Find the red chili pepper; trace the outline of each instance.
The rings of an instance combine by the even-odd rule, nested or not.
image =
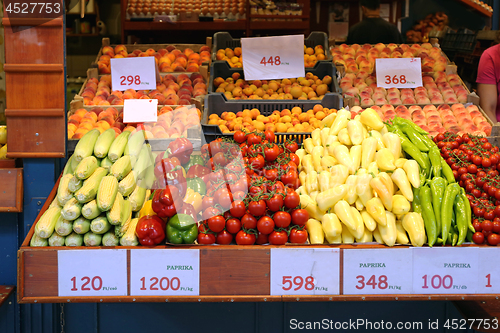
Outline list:
[[[165,223],[160,217],[156,216],[143,216],[137,224],[136,229],[136,233],[138,237],[139,241],[141,245],[149,246],[153,246],[159,244],[164,241],[165,237]]]

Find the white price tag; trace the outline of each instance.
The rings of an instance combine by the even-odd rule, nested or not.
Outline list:
[[[58,251],[58,296],[127,296],[127,265],[126,250],[117,250],[113,249],[101,250],[62,250]]]
[[[193,249],[149,249],[145,250],[131,250],[130,276],[131,274],[130,289],[131,295],[140,295],[153,296],[157,295],[168,296],[176,296],[199,295],[200,275],[200,265],[199,250]]]
[[[290,35],[288,36],[264,37],[241,38],[243,64],[244,76],[246,80],[262,80],[305,77],[304,56],[304,35]]]
[[[111,64],[111,68],[112,90],[116,90],[123,91],[128,89],[141,90],[152,90],[156,88],[156,82],[157,78],[156,73],[156,65],[154,57],[131,57],[129,58],[114,58],[110,60]]]
[[[126,123],[136,123],[153,122],[157,122],[157,115],[158,99],[124,99],[123,122]]]
[[[499,255],[498,257],[499,252],[498,248],[482,248],[478,248],[478,255],[479,267],[478,282],[476,285],[476,293],[481,294],[500,294],[500,274]]]
[[[377,86],[385,88],[414,88],[422,86],[422,81],[421,58],[380,58],[376,60],[376,66]]]
[[[343,255],[343,294],[410,294],[412,290],[412,251],[408,248],[402,248],[400,249],[362,249],[344,250]]]
[[[469,247],[465,248],[439,248],[436,247],[432,248],[412,248],[413,252],[413,294],[471,294],[476,293],[478,272],[478,248]]]
[[[295,248],[287,249],[273,248],[271,251],[271,295],[339,295],[340,254],[340,250],[331,248],[321,249],[315,249]]]

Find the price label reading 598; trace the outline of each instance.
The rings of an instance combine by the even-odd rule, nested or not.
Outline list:
[[[299,276],[291,277],[293,276],[283,276],[283,278],[282,285],[283,285],[282,289],[286,291],[290,290],[293,288],[294,291],[297,291],[303,288],[304,289],[308,291],[310,291],[314,289],[314,278],[311,276],[309,276],[304,279],[303,277]]]

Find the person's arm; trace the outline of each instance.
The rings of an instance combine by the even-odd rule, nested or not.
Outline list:
[[[498,95],[497,90],[497,85],[492,84],[477,83],[477,91],[480,98],[480,105],[481,107],[492,121],[493,123],[497,123],[496,111]]]

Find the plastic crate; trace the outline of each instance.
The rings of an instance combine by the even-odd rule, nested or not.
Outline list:
[[[341,109],[343,102],[341,95],[336,93],[332,93],[326,94],[322,100],[243,100],[227,100],[223,93],[216,93],[205,96],[204,110],[201,121],[202,129],[206,142],[210,142],[214,140],[218,137],[232,137],[234,134],[223,134],[218,125],[208,125],[208,119],[211,114],[216,114],[220,116],[223,112],[232,112],[236,113],[245,109],[250,109],[257,108],[263,115],[268,116],[275,110],[291,109],[296,106],[300,107],[305,111],[313,108],[314,105],[319,104],[328,108]],[[294,133],[276,133],[276,140],[280,143],[290,139],[297,141],[300,144],[307,138],[311,136],[311,132],[298,132]]]
[[[210,74],[210,78],[208,84],[208,93],[216,93],[213,84],[214,78],[221,77],[225,79],[232,76],[233,73],[238,73],[241,75],[240,78],[244,79],[244,72],[242,68],[234,68],[230,67],[226,61],[214,61],[211,65]],[[317,76],[321,79],[327,75],[332,76],[332,82],[329,86],[330,93],[342,93],[337,80],[336,68],[332,62],[317,62],[314,67],[306,69],[306,73],[310,72]]]
[[[216,54],[219,49],[224,49],[229,48],[233,49],[237,47],[241,47],[241,39],[235,39],[227,32],[216,32],[213,37],[212,60],[216,62]],[[331,62],[333,58],[329,50],[328,37],[326,33],[318,31],[312,31],[307,38],[304,38],[304,43],[307,47],[311,47],[313,48],[318,45],[322,45],[325,52],[326,59],[322,60],[318,60],[323,62],[327,61]]]
[[[476,46],[477,42],[476,38],[477,34],[476,32],[466,29],[460,29],[462,30],[455,31],[449,30],[444,37],[441,43],[441,48],[446,51],[457,51],[469,53],[473,52]]]

